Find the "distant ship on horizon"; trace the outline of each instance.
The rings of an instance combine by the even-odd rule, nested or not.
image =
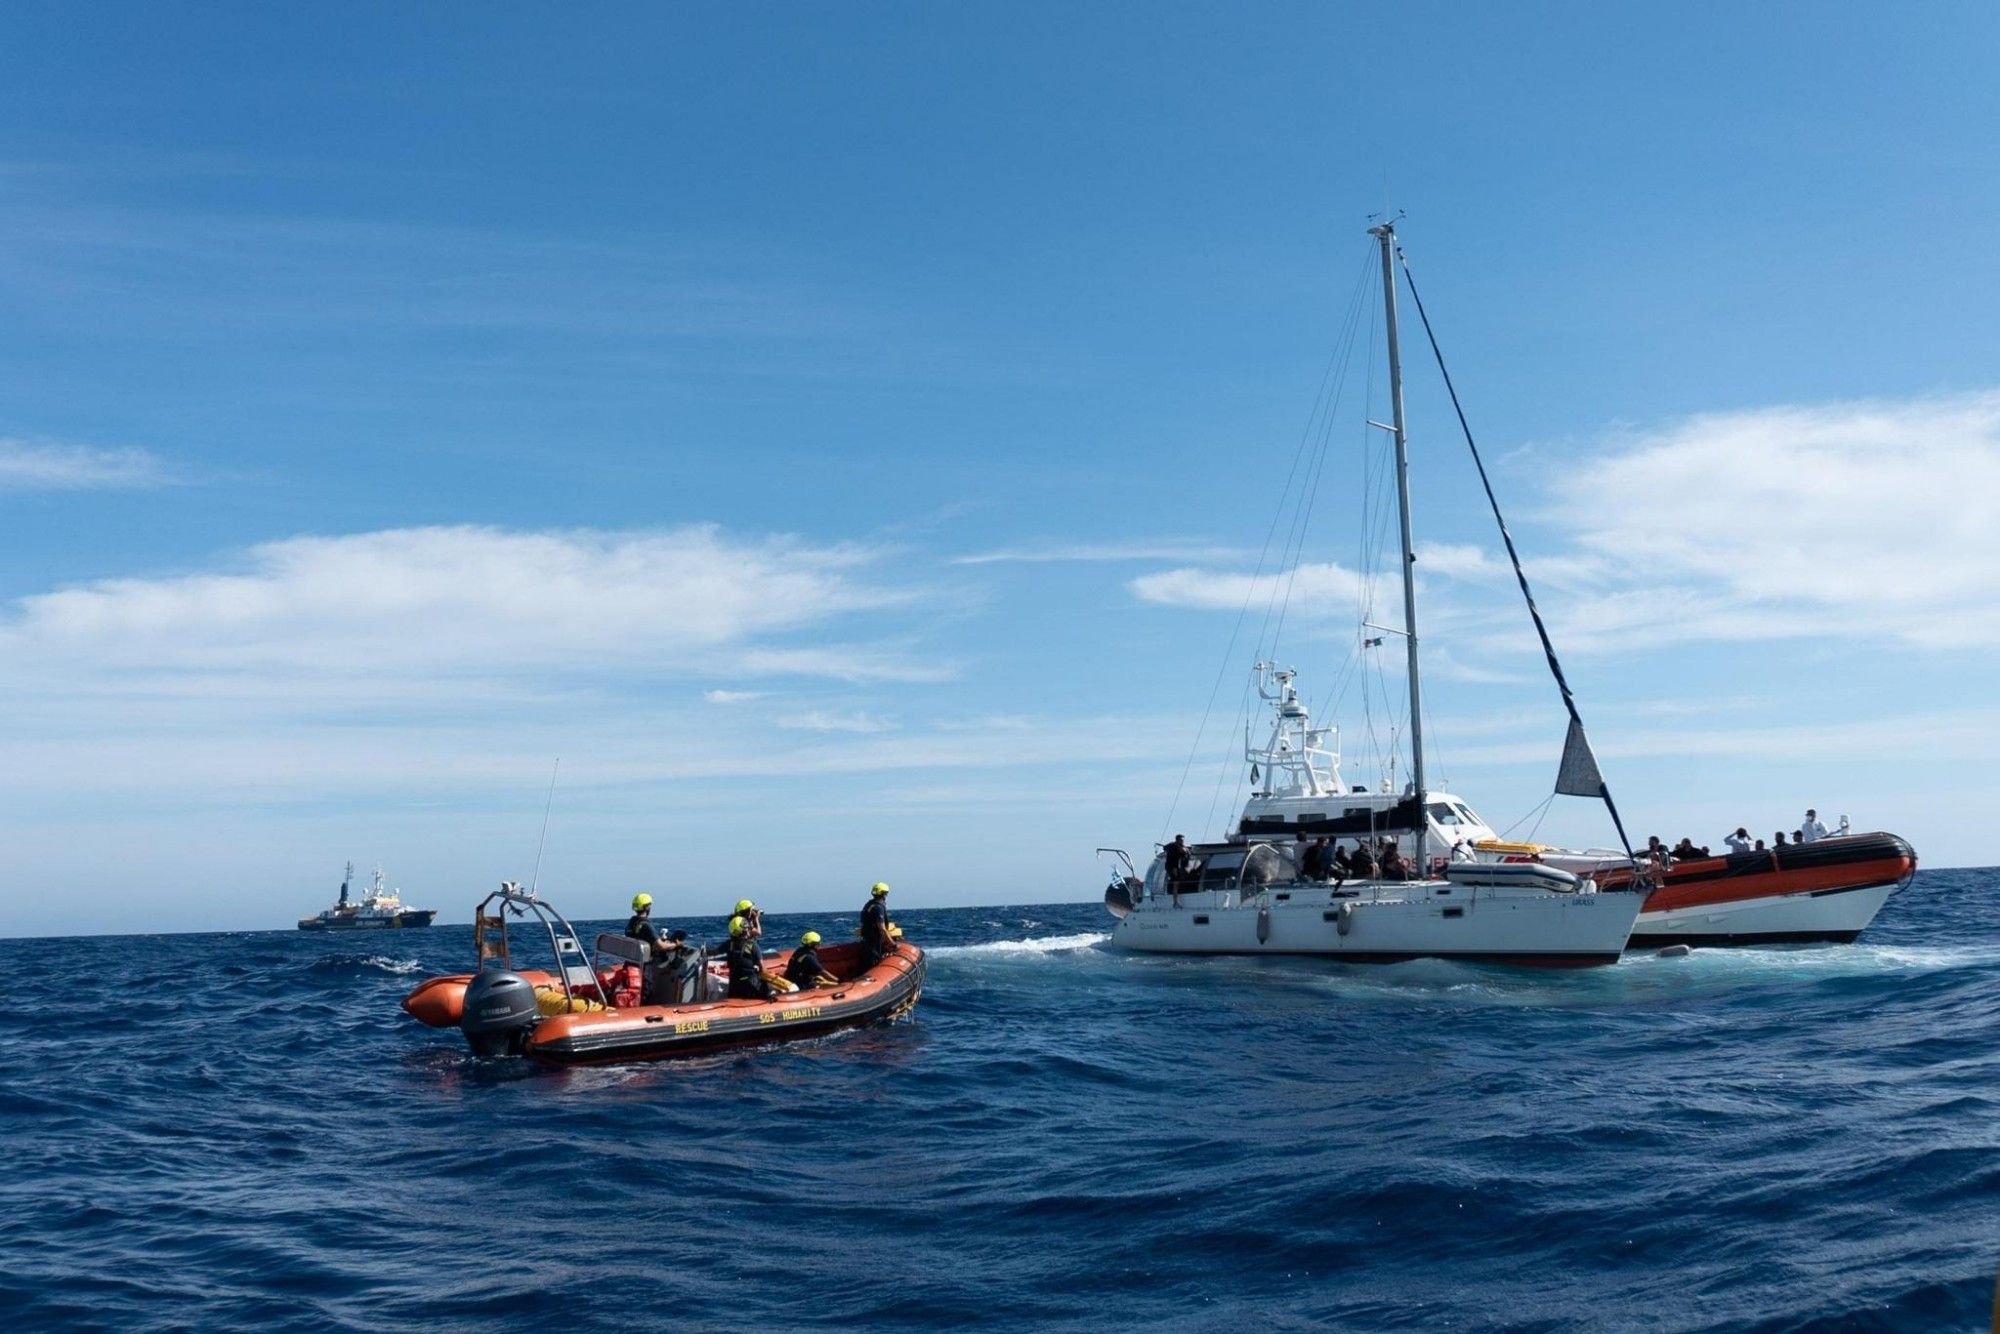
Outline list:
[[[337,901],[334,906],[313,916],[299,919],[297,925],[300,930],[353,930],[428,927],[436,916],[436,910],[404,907],[397,892],[385,888],[383,872],[379,866],[374,869],[369,895],[358,903],[351,901],[350,891],[354,873],[353,863],[349,862],[346,866]]]

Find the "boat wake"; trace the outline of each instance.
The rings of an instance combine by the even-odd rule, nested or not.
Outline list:
[[[1050,937],[1037,937],[1020,940],[997,941],[971,945],[933,947],[927,952],[934,957],[973,956],[1041,956],[1095,948],[1109,942],[1109,933],[1086,932]]]
[[[422,971],[423,965],[414,959],[400,959],[373,954],[367,955],[334,955],[314,961],[310,966],[310,971],[316,974],[346,976],[374,974],[396,976],[408,976]]]

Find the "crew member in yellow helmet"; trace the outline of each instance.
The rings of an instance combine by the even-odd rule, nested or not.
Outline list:
[[[671,948],[651,920],[652,896],[639,892],[632,900],[633,913],[629,919],[624,933],[627,937],[641,941],[647,944],[655,961],[663,956]]]
[[[869,900],[860,914],[860,933],[862,938],[864,966],[872,968],[895,949],[896,928],[888,915],[887,898],[890,887],[884,882],[878,882],[872,887]]]
[[[801,936],[799,945],[791,955],[784,973],[785,979],[801,990],[821,985],[835,985],[839,980],[826,970],[817,951],[822,939],[819,932],[808,930]]]
[[[749,924],[743,915],[735,915],[729,921],[729,941],[726,958],[728,981],[727,995],[731,999],[773,1000],[775,992],[770,980],[763,971],[761,952],[749,930]]]
[[[761,939],[762,931],[762,923],[761,910],[748,898],[739,900],[735,906],[732,916],[744,919],[748,935],[754,940]]]

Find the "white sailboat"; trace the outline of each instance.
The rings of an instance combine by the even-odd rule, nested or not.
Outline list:
[[[1586,966],[1617,961],[1640,911],[1642,892],[1601,892],[1594,881],[1548,865],[1453,861],[1451,851],[1494,834],[1461,799],[1426,786],[1416,589],[1397,304],[1395,225],[1392,220],[1370,229],[1380,249],[1396,479],[1400,528],[1409,703],[1410,779],[1404,790],[1372,792],[1342,782],[1337,753],[1325,745],[1333,729],[1315,729],[1288,672],[1260,662],[1260,692],[1276,714],[1269,743],[1247,755],[1261,781],[1235,830],[1218,842],[1162,850],[1144,876],[1121,876],[1107,893],[1115,947],[1155,953],[1317,955],[1355,961],[1386,962],[1432,957],[1546,966]],[[1384,830],[1413,830],[1414,855],[1402,857],[1416,878],[1325,879],[1306,876],[1287,845],[1302,835],[1359,843]],[[1617,819],[1565,684],[1572,725],[1557,790],[1601,797]]]

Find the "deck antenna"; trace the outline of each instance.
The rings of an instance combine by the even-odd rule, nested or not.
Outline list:
[[[554,793],[560,765],[560,757],[557,757],[554,764],[545,807],[544,818],[529,893],[533,896],[538,886],[540,867],[542,863]]]

